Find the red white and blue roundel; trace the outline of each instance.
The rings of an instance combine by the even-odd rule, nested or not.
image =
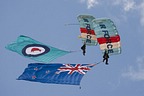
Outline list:
[[[50,48],[44,45],[38,44],[30,44],[26,46],[22,49],[22,53],[24,56],[35,57],[46,54],[47,53],[50,51]]]

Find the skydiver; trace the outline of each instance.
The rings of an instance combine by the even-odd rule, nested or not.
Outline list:
[[[84,42],[83,46],[81,48],[83,52],[84,57],[85,56],[86,50],[86,43]]]
[[[105,50],[103,57],[103,62],[106,60],[105,64],[108,65],[108,60],[109,56],[107,50]]]

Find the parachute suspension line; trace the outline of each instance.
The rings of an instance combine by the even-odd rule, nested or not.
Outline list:
[[[65,26],[74,25],[80,25],[76,23],[71,23],[69,24],[65,24]]]
[[[97,65],[103,62],[104,61],[99,61],[101,62],[97,62],[96,65]]]
[[[72,51],[69,51],[70,53],[75,52],[80,52],[82,50],[76,50]]]

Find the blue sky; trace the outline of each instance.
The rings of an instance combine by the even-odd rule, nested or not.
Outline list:
[[[1,37],[0,46],[1,53],[0,64],[1,64],[0,71],[0,86],[0,96],[60,96],[67,96],[65,95],[74,96],[115,96],[113,95],[122,96],[144,96],[144,53],[143,49],[144,45],[144,0],[0,0],[0,34],[1,32],[0,39]],[[15,53],[5,49],[5,46],[15,40],[20,35],[24,35],[28,36],[45,44],[65,50],[80,50],[82,43],[78,36],[80,33],[78,25],[64,26],[71,23],[77,24],[78,22],[76,17],[81,14],[90,14],[97,18],[109,18],[114,21],[115,24],[121,37],[122,54],[113,56],[110,57],[108,66],[102,63],[96,66],[85,75],[81,82],[82,89],[79,89],[79,86],[58,85],[54,84],[46,84],[15,80],[22,73],[29,63],[37,62],[21,56]],[[81,52],[77,52],[66,55],[59,58],[52,62],[65,63],[92,63],[101,61],[102,55],[98,45],[94,47],[87,47],[87,51],[86,56],[83,56]]]

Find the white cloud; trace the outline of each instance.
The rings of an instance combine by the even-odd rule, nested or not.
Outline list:
[[[113,3],[113,5],[120,5],[124,8],[122,9],[127,12],[131,10],[135,9],[136,5],[134,1],[132,0],[114,0]]]
[[[122,74],[124,77],[128,77],[133,80],[144,80],[144,56],[142,57],[137,58],[137,66],[135,67],[129,66],[131,67],[129,67],[127,72]]]
[[[139,14],[136,14],[140,16],[140,22],[143,27],[144,25],[144,0],[142,0],[141,3],[140,1],[138,5],[138,1],[136,4],[136,1],[132,0],[114,0],[113,3],[113,5],[118,6],[122,6],[122,7],[125,12],[134,11],[135,11]]]
[[[88,9],[89,9],[93,7],[97,4],[98,4],[98,1],[96,0],[89,0],[87,1]]]
[[[138,57],[136,60],[136,65],[134,66],[129,66],[128,71],[127,72],[123,74],[123,76],[128,77],[133,80],[144,80],[144,56],[140,56],[142,57]],[[136,5],[137,4],[132,5],[135,6],[131,9],[135,9],[133,8],[137,9],[134,11],[137,11],[139,13],[140,17],[140,21],[142,26],[144,26],[144,0],[143,1]]]
[[[135,9],[135,2],[132,0],[124,0],[124,10],[127,11],[134,9]]]
[[[100,3],[96,0],[80,0],[81,4],[82,3],[86,2],[87,4],[87,8],[89,9],[93,7],[98,4]]]
[[[105,1],[106,3],[110,2],[110,4],[117,5],[121,5],[122,6],[124,11],[129,11],[133,9],[135,9],[136,5],[134,1],[135,0],[110,0],[112,1],[107,1],[109,2]],[[100,4],[98,3],[103,1],[93,0],[80,0],[81,3],[85,3],[86,1],[87,5],[88,10],[89,9],[93,7],[95,7],[93,6]]]
[[[143,1],[140,6],[140,9],[138,10],[141,10],[141,14],[140,12],[141,16],[141,21],[140,21],[142,26],[144,26],[144,1]]]
[[[101,3],[101,4],[105,4],[106,2],[106,4],[110,6],[117,7],[121,8],[123,11],[128,13],[130,11],[136,11],[139,13],[136,15],[140,15],[140,22],[143,27],[144,25],[144,0],[138,3],[138,2],[135,1],[137,0],[108,0],[110,1],[104,0],[103,1],[97,0],[78,0],[82,3],[86,3],[87,4],[87,8],[90,9],[97,5]],[[126,14],[123,13],[123,17],[126,17]],[[104,1],[105,3],[103,3]]]

